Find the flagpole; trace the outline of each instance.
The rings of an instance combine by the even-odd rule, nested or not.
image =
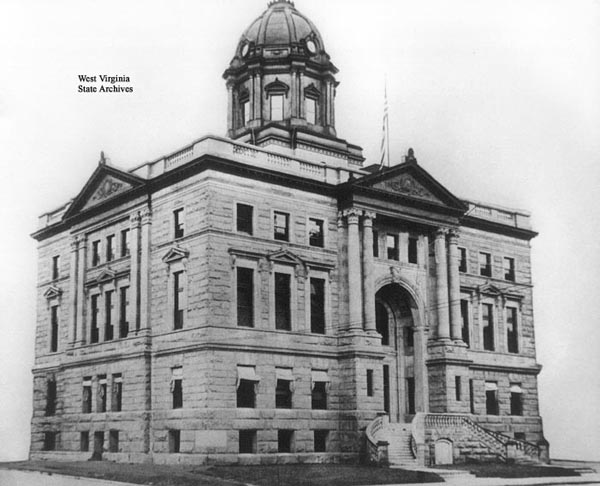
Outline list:
[[[387,75],[385,78],[385,85],[384,89],[385,91],[385,95],[386,111],[388,112],[386,118],[387,148],[386,152],[387,160],[387,166],[389,169],[390,165],[390,158],[389,137],[389,111],[387,97]]]

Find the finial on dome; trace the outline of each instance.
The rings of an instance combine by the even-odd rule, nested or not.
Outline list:
[[[274,5],[280,3],[282,3],[290,5],[293,7],[295,6],[292,0],[271,0],[268,4],[268,6],[269,8]]]

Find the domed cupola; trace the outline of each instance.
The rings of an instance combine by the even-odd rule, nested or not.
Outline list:
[[[266,11],[249,25],[239,40],[235,54],[223,76],[227,82],[228,96],[228,137],[262,146],[273,144],[295,148],[302,135],[340,141],[336,138],[334,102],[336,88],[338,84],[334,77],[337,71],[325,49],[321,35],[313,23],[296,9],[293,2],[286,0],[274,0],[269,3]]]

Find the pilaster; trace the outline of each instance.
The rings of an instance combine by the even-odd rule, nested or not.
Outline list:
[[[71,238],[70,249],[70,264],[69,287],[69,299],[68,303],[69,313],[68,342],[68,346],[72,347],[78,338],[77,325],[77,287],[78,279],[77,270],[78,260],[79,238],[75,236]]]
[[[375,213],[371,212],[365,212],[363,218],[363,227],[362,264],[363,276],[362,280],[363,284],[364,316],[365,330],[368,332],[376,332],[375,303],[375,295],[373,271],[373,221],[375,218]]]
[[[130,249],[130,256],[131,260],[130,269],[130,283],[129,296],[130,302],[127,317],[131,331],[139,329],[139,304],[140,300],[139,291],[139,249],[140,227],[141,217],[137,210],[134,214],[130,215],[130,230],[131,234]]]
[[[437,230],[435,237],[435,253],[436,275],[436,306],[438,325],[436,338],[446,340],[450,338],[450,330],[448,300],[448,282],[447,267],[446,244],[446,239],[447,229],[441,228]]]
[[[150,208],[145,208],[141,213],[141,240],[140,263],[140,320],[139,329],[145,329],[150,327],[149,317],[150,287],[149,283],[150,273],[150,231],[152,215]]]
[[[77,302],[76,309],[77,337],[76,338],[78,343],[82,344],[86,344],[86,328],[84,320],[84,310],[86,306],[84,287],[85,281],[85,275],[87,255],[87,239],[85,235],[82,235],[79,240],[77,256],[78,261],[77,268],[77,287],[76,298]]]

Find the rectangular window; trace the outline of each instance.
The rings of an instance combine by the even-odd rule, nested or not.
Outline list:
[[[385,413],[389,413],[390,409],[390,384],[389,369],[389,365],[383,365],[383,387],[384,409]]]
[[[291,330],[291,293],[290,284],[291,282],[290,275],[285,273],[275,273],[275,327],[279,330]]]
[[[100,240],[97,240],[92,242],[92,266],[96,266],[100,264]]]
[[[113,339],[113,326],[112,322],[113,306],[113,297],[114,291],[105,291],[105,341],[109,341]]]
[[[281,241],[289,241],[289,214],[281,212],[275,211],[274,214],[274,239]]]
[[[173,211],[174,231],[174,239],[182,238],[185,232],[184,223],[184,208],[180,208]]]
[[[56,411],[56,395],[57,389],[55,380],[52,379],[47,381],[46,398],[45,416],[53,416]]]
[[[461,387],[462,383],[461,376],[455,376],[455,397],[456,401],[461,401],[462,399],[462,392]]]
[[[237,408],[255,408],[256,404],[256,386],[258,383],[258,378],[255,373],[255,366],[249,366],[239,365],[237,368],[238,377],[237,382]]]
[[[467,273],[467,252],[466,248],[458,247],[459,253],[459,272],[466,273]]]
[[[82,413],[91,413],[92,409],[92,382],[91,377],[85,377],[83,381],[82,398]]]
[[[394,235],[388,234],[386,238],[387,254],[387,258],[391,260],[399,260],[398,235]]]
[[[292,450],[294,431],[292,430],[278,430],[278,453],[288,453],[292,452]]]
[[[169,453],[179,453],[180,451],[180,430],[169,430],[168,435],[168,441]]]
[[[311,333],[325,334],[325,280],[323,279],[310,277],[310,288],[311,294],[310,307],[311,329]]]
[[[121,257],[125,257],[130,255],[130,246],[129,237],[130,231],[129,229],[125,229],[121,231],[121,238],[120,255]]]
[[[246,100],[241,103],[242,109],[242,117],[244,125],[248,124],[250,120],[250,104],[249,100]]]
[[[104,450],[104,432],[102,431],[98,431],[94,432],[94,454],[102,456],[101,455]]]
[[[519,416],[523,415],[522,396],[522,390],[520,384],[512,383],[510,386],[510,414],[513,415]]]
[[[514,258],[506,257],[504,257],[503,261],[504,279],[508,281],[515,281],[515,262]]]
[[[418,262],[418,238],[414,237],[409,237],[408,242],[408,262],[410,263],[417,264]]]
[[[276,408],[292,408],[293,377],[291,368],[276,368]]]
[[[43,450],[46,451],[52,451],[56,450],[56,444],[57,432],[53,431],[46,431],[44,433],[43,446]]]
[[[178,409],[183,407],[183,388],[182,384],[183,378],[183,372],[182,367],[173,367],[172,370],[172,374],[170,388],[172,395],[172,405],[173,409]]]
[[[403,329],[404,336],[405,346],[407,350],[412,352],[412,348],[414,348],[414,328],[412,327],[405,326]]]
[[[128,335],[129,325],[128,321],[129,305],[129,287],[121,287],[119,291],[120,292],[119,313],[119,338],[126,338]]]
[[[110,430],[109,433],[109,452],[114,453],[118,452],[119,450],[119,431],[117,430]]]
[[[50,351],[55,353],[58,349],[58,330],[59,326],[58,321],[58,306],[51,306],[51,319],[50,342]]]
[[[119,372],[118,374],[112,374],[112,388],[111,407],[111,411],[116,412],[120,412],[122,409],[122,376]]]
[[[97,343],[99,340],[98,315],[99,311],[98,305],[98,301],[99,295],[91,295],[91,326],[90,343]]]
[[[174,329],[182,329],[184,324],[185,299],[184,295],[185,289],[183,283],[183,277],[184,279],[183,271],[173,272],[173,290],[174,300],[173,315]]]
[[[462,339],[469,348],[470,345],[470,336],[469,313],[469,301],[465,299],[461,299],[460,304],[461,315],[462,329]]]
[[[243,454],[244,453],[252,454],[256,452],[256,430],[239,430],[239,441],[238,439],[239,447],[239,453]]]
[[[115,256],[115,251],[114,244],[115,236],[114,234],[112,235],[108,235],[106,238],[106,261],[109,262],[113,260]]]
[[[474,389],[474,383],[472,379],[470,379],[469,382],[469,392],[470,408],[470,412],[471,414],[475,414],[475,410]]]
[[[237,320],[238,326],[249,327],[253,327],[254,321],[254,298],[253,269],[241,267],[237,267]]]
[[[89,431],[83,431],[81,432],[80,433],[80,451],[83,452],[88,452],[89,450]]]
[[[479,272],[481,276],[492,277],[491,258],[491,254],[484,252],[479,252],[479,268],[480,272]]]
[[[495,349],[494,336],[494,324],[493,309],[493,305],[484,303],[482,306],[483,337],[483,346],[484,350],[492,351]]]
[[[253,234],[253,207],[249,205],[238,203],[236,206],[236,231],[244,233],[251,235]]]
[[[309,218],[309,229],[308,227],[309,235],[309,245],[316,247],[324,247],[324,221],[319,219],[313,218]]]
[[[379,257],[379,234],[377,230],[373,230],[373,256],[377,258]]]
[[[52,257],[52,279],[55,280],[59,278],[59,256],[57,255]]]
[[[373,378],[373,370],[371,369],[367,369],[366,372],[366,389],[367,395],[368,397],[372,397],[374,393]]]
[[[518,309],[515,307],[507,307],[506,310],[507,341],[507,348],[509,353],[519,353],[518,338]]]
[[[329,430],[322,429],[314,430],[314,452],[327,452],[327,445]]]
[[[317,104],[315,99],[311,98],[305,98],[305,113],[306,121],[311,124],[316,124],[316,116]]]
[[[408,413],[412,415],[416,413],[415,402],[415,382],[414,377],[407,377],[406,380],[407,389],[408,409]]]
[[[280,121],[284,119],[284,96],[280,94],[275,95],[270,95],[270,117],[271,121]]]
[[[107,396],[107,382],[106,375],[98,375],[98,382],[97,405],[97,412],[102,413],[106,412]]]
[[[486,404],[486,415],[499,415],[498,392],[497,382],[485,382]]]
[[[327,409],[327,390],[329,382],[329,379],[326,371],[312,370],[312,382],[311,405],[312,409]]]

